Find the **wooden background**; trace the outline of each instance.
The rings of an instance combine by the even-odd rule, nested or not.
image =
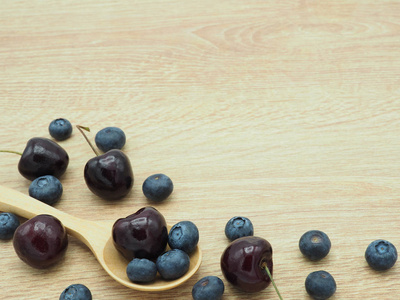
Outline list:
[[[1,0],[0,8],[0,148],[22,151],[28,139],[35,136],[49,137],[48,126],[51,120],[60,117],[91,128],[90,139],[105,126],[118,126],[125,131],[128,140],[124,150],[131,159],[135,176],[134,188],[129,197],[114,203],[99,199],[88,190],[83,179],[83,166],[94,154],[76,129],[70,139],[60,143],[70,155],[70,165],[63,179],[64,193],[56,208],[77,216],[93,220],[113,220],[132,213],[149,203],[142,194],[141,185],[147,176],[159,172],[170,175],[176,188],[168,201],[154,206],[162,212],[170,224],[189,219],[198,225],[204,261],[196,275],[181,287],[162,293],[144,293],[125,288],[109,278],[84,244],[71,237],[66,259],[47,271],[32,269],[17,258],[10,241],[1,242],[0,285],[2,299],[57,299],[65,287],[72,283],[83,283],[91,289],[94,299],[190,299],[192,286],[204,275],[222,276],[218,260],[228,243],[224,235],[224,225],[234,215],[248,216],[253,222],[256,235],[266,238],[274,248],[274,277],[284,299],[310,299],[305,292],[304,281],[310,271],[324,269],[333,275],[337,283],[337,292],[332,299],[395,299],[400,293],[400,269],[398,265],[386,272],[374,272],[366,264],[364,254],[367,244],[378,238],[387,239],[400,248],[399,214],[400,126],[400,2],[395,0],[279,1],[225,1],[80,0],[58,1]],[[332,240],[331,253],[320,262],[312,263],[303,258],[298,248],[298,240],[304,232],[311,229],[324,230]],[[27,193],[29,184],[17,171],[18,156],[4,153],[0,156],[0,184]],[[272,287],[253,295],[240,292],[225,281],[226,289],[223,299],[278,299]]]

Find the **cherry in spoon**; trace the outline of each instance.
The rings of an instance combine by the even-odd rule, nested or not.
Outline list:
[[[126,268],[129,261],[114,247],[112,236],[112,227],[115,221],[108,221],[97,222],[86,220],[72,216],[44,203],[12,189],[0,186],[0,211],[11,212],[22,217],[29,219],[40,214],[49,214],[59,219],[67,229],[68,234],[72,235],[80,240],[88,246],[104,269],[112,278],[121,284],[129,288],[142,291],[161,291],[174,288],[185,282],[197,271],[200,266],[202,258],[202,253],[199,245],[190,256],[190,266],[188,271],[183,277],[169,282],[158,277],[156,281],[146,284],[140,284],[131,282],[127,276],[126,272]],[[169,231],[171,226],[167,225]]]

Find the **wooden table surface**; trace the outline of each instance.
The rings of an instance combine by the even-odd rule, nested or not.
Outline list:
[[[274,277],[284,299],[308,299],[304,285],[305,278],[311,271],[323,269],[331,273],[337,281],[337,291],[333,299],[395,299],[400,293],[400,265],[386,272],[371,271],[364,258],[365,249],[372,240],[383,238],[400,247],[399,215],[400,203],[400,113],[400,2],[394,0],[282,1],[213,1],[89,0],[54,1],[2,0],[0,9],[0,148],[22,151],[29,138],[36,136],[49,137],[48,126],[53,119],[63,117],[92,129],[88,136],[93,142],[96,131],[108,126],[118,126],[126,132],[127,142],[124,151],[131,159],[135,176],[134,188],[127,198],[116,202],[108,202],[92,195],[83,179],[83,166],[94,154],[76,128],[71,138],[59,144],[69,152],[70,164],[62,179],[64,193],[56,208],[73,215],[91,220],[114,220],[132,213],[147,205],[153,205],[163,213],[169,224],[189,219],[198,225],[203,258],[200,270],[187,282],[178,288],[162,293],[137,292],[120,285],[108,276],[85,245],[71,236],[65,259],[51,269],[37,270],[29,267],[16,256],[11,241],[1,241],[0,284],[2,299],[57,299],[66,286],[73,283],[83,283],[91,289],[94,299],[191,299],[191,289],[195,282],[207,274],[222,277],[219,259],[228,242],[224,234],[225,223],[233,216],[240,215],[252,219],[256,235],[263,237],[272,244],[274,252]],[[299,237],[311,228],[327,232],[332,242],[331,252],[323,261],[311,263],[302,256],[298,248]],[[146,177],[157,172],[165,173],[173,180],[175,188],[170,198],[162,204],[149,203],[140,188]],[[30,182],[17,173],[18,155],[2,153],[0,157],[0,184],[27,194]],[[226,288],[223,299],[278,299],[272,286],[256,294],[243,294],[224,280]]]

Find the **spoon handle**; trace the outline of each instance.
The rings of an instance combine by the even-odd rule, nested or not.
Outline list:
[[[40,214],[46,214],[54,216],[61,221],[67,230],[68,233],[76,237],[88,245],[92,242],[87,239],[89,234],[89,238],[94,235],[100,238],[103,236],[107,236],[107,234],[110,229],[107,225],[100,222],[94,222],[75,217],[59,210],[40,201],[17,191],[0,185],[0,211],[13,213],[22,217],[29,219]]]
[[[55,208],[24,194],[10,188],[0,186],[0,210],[6,212],[11,212],[15,214],[25,218],[30,219],[35,216],[41,214],[48,214],[60,219],[64,219],[66,217],[71,217],[71,216],[63,212],[56,209]]]

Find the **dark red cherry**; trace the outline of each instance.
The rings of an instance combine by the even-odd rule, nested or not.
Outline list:
[[[104,154],[94,157],[87,162],[84,169],[84,178],[89,189],[98,196],[105,199],[112,200],[121,198],[127,195],[132,188],[134,182],[134,178],[129,158],[121,151],[115,149],[109,151]]]
[[[54,141],[46,138],[35,137],[29,140],[23,152],[18,165],[18,169],[21,175],[30,180],[33,180],[38,177],[46,175],[52,175],[58,178],[65,173],[66,170],[69,163],[69,157],[66,151]]]
[[[114,224],[112,230],[112,234],[115,247],[130,261],[133,257],[140,258],[155,259],[165,251],[168,240],[168,232],[165,219],[163,215],[159,211],[152,207],[143,207],[135,213],[124,218],[118,219]]]
[[[230,243],[221,256],[221,269],[226,280],[243,291],[250,292],[257,292],[266,288],[271,282],[267,272],[265,270],[266,265],[272,275],[273,264],[272,257],[272,248],[269,242],[262,238],[254,236],[247,236],[235,240],[231,243]]]
[[[117,149],[113,149],[101,155],[98,152],[87,137],[83,130],[90,131],[90,128],[79,125],[76,126],[96,155],[96,156],[87,162],[84,169],[84,176],[86,184],[91,191],[98,196],[104,199],[111,200],[122,198],[128,194],[132,188],[134,182],[134,178],[130,161],[127,155],[126,155],[121,151]]]
[[[32,267],[41,269],[49,267],[62,259],[67,249],[68,243],[68,238],[66,230],[62,223],[56,218],[50,215],[37,215],[19,226],[14,233],[13,244],[15,250],[19,258]]]

